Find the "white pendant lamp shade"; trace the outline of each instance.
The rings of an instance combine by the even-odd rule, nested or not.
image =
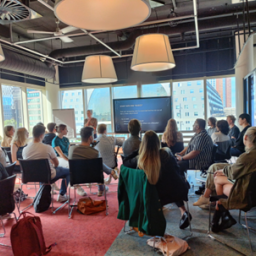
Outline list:
[[[119,29],[126,28],[139,24],[144,21],[150,16],[151,12],[151,8],[148,0],[57,0],[55,4],[54,12],[56,17],[64,23],[79,28],[90,30],[115,30]]]
[[[0,62],[4,61],[5,59],[5,57],[1,44],[0,45]]]
[[[82,76],[82,82],[87,83],[95,83],[99,84],[104,83],[112,83],[117,81],[117,77],[113,63],[112,58],[108,56],[100,55],[96,55],[98,56],[90,56],[86,57]]]
[[[176,66],[175,62],[171,48],[168,36],[163,34],[148,34],[138,37],[136,40],[136,42],[132,62],[131,69],[135,71],[151,72],[158,71],[162,71],[174,68]]]

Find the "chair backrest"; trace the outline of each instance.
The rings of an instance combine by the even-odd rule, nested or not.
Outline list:
[[[5,168],[7,172],[9,175],[10,176],[14,175],[13,174],[16,163],[17,162],[15,162],[11,164],[6,166]]]
[[[176,142],[174,146],[168,148],[172,149],[171,150],[174,156],[176,153],[180,153],[183,149],[184,151],[184,143],[182,142]],[[164,147],[168,147],[167,143],[163,142],[161,142],[161,146],[162,148]]]
[[[12,164],[13,162],[12,163],[12,158],[11,151],[6,151],[6,153],[8,157],[10,163]]]
[[[254,207],[256,207],[256,171],[254,172],[253,172],[251,177],[247,192],[247,193],[249,200],[249,204],[248,206],[249,210]]]
[[[93,183],[103,183],[104,185],[104,179],[102,163],[102,158],[96,158],[94,159],[75,159],[69,160],[70,178],[70,185],[72,186],[76,184]]]
[[[6,179],[0,181],[0,215],[4,215],[8,213],[12,213],[13,212],[15,208],[15,204],[13,196],[13,194],[15,183],[16,175],[12,175],[14,176],[7,177]]]
[[[51,178],[51,171],[48,159],[27,160],[25,160],[19,159],[20,165],[21,166],[22,180],[23,183],[34,182],[40,182],[48,184],[50,184]]]
[[[1,147],[4,152],[6,153],[7,151],[11,151],[11,148],[9,147]]]
[[[217,144],[213,144],[212,153],[212,163],[214,163],[215,157],[218,147],[218,145]]]

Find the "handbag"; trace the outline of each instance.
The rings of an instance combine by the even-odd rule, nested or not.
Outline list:
[[[95,201],[97,200],[93,200],[89,197],[85,197],[87,198],[81,198],[78,202],[78,210],[76,210],[82,214],[87,215],[88,215],[99,212],[106,210],[106,202],[105,200],[101,200]]]

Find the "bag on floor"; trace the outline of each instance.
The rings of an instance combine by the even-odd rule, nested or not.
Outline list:
[[[97,201],[93,200],[89,197],[85,198],[81,198],[78,202],[78,212],[80,212],[82,214],[88,215],[99,212],[106,210],[106,201],[104,200],[99,200]]]
[[[49,185],[42,185],[38,191],[34,199],[33,204],[34,208],[36,213],[40,213],[48,210],[51,204],[51,186]]]
[[[168,234],[165,234],[164,236],[164,240],[163,238],[155,238],[155,248],[159,249],[165,256],[178,256],[182,254],[188,250],[186,249],[190,249],[186,241],[183,240],[179,238],[172,236]],[[154,238],[152,238],[147,240],[147,244],[152,247],[154,247]]]
[[[52,247],[57,244],[53,244],[48,247],[45,246],[45,242],[43,234],[41,222],[39,217],[35,216],[29,212],[25,212],[20,215],[18,222],[14,224],[11,230],[11,243],[14,256],[26,256],[37,255],[39,256],[44,255],[51,251]],[[31,214],[33,216],[26,216],[27,214]]]

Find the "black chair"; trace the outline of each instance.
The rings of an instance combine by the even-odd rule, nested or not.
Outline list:
[[[15,169],[16,162],[15,162],[11,164],[6,166],[5,168],[7,172],[9,175],[10,176],[12,176],[14,172],[14,167]]]
[[[74,186],[75,185],[82,185],[94,183],[104,184],[104,177],[102,163],[102,158],[96,158],[94,159],[75,159],[69,160],[70,178],[69,197],[70,199],[70,187]],[[74,188],[74,201],[72,206],[69,201],[68,206],[69,219],[70,218],[72,217],[72,211],[74,207],[78,207],[75,205],[76,201],[76,191]],[[104,187],[104,191],[106,203],[106,215],[108,215],[108,211],[107,194],[105,190],[105,184]]]
[[[11,151],[11,147],[1,147],[4,152],[6,153],[7,151]]]
[[[48,159],[27,160],[25,160],[19,159],[21,170],[22,178],[21,176],[22,181],[21,186],[21,191],[23,185],[29,183],[29,182],[36,183],[42,183],[46,185],[51,185],[51,170]],[[31,204],[21,211],[20,208],[20,201],[19,204],[19,209],[20,213],[21,213],[30,207],[33,206],[33,201]],[[68,201],[66,201],[66,202],[53,212],[54,213],[55,213],[65,205]],[[54,191],[52,191],[52,209],[53,207],[53,197]]]
[[[247,214],[252,208],[256,207],[256,171],[252,173],[249,185],[248,186],[246,193],[248,200],[248,204],[244,209],[240,209],[239,216],[239,222],[243,227],[247,229],[247,235],[249,242],[251,252],[253,256],[253,250],[250,237],[250,233],[249,231],[250,229],[254,231],[256,231],[255,229],[249,227],[248,225]],[[211,234],[211,207],[209,207],[209,221],[208,236],[212,239],[217,241],[234,250],[238,252],[243,255],[245,255],[245,254],[239,251],[238,251],[230,245],[229,245],[218,239]],[[210,202],[217,202],[219,199],[224,198],[228,198],[224,195],[220,195],[222,196],[211,196],[210,198]],[[241,223],[241,214],[242,210],[244,213],[245,221],[245,225]],[[236,183],[232,186],[236,186]]]
[[[3,221],[2,216],[8,214],[13,214],[15,218],[16,222],[17,222],[16,214],[14,213],[15,207],[15,202],[13,196],[13,192],[15,184],[16,176],[16,174],[5,179],[0,181],[0,218],[1,222],[4,232],[3,234],[0,234],[0,237],[4,237],[6,232],[5,231],[5,227]],[[4,246],[11,247],[11,246],[0,243],[0,245]]]
[[[11,153],[11,151],[6,151],[7,156],[9,160],[9,163],[13,164],[11,163],[13,163]]]
[[[174,156],[176,153],[179,153],[184,150],[184,143],[182,142],[176,142],[174,146],[168,148],[172,149],[171,150]],[[168,147],[167,143],[163,142],[161,142],[161,146],[162,148],[164,147]]]

